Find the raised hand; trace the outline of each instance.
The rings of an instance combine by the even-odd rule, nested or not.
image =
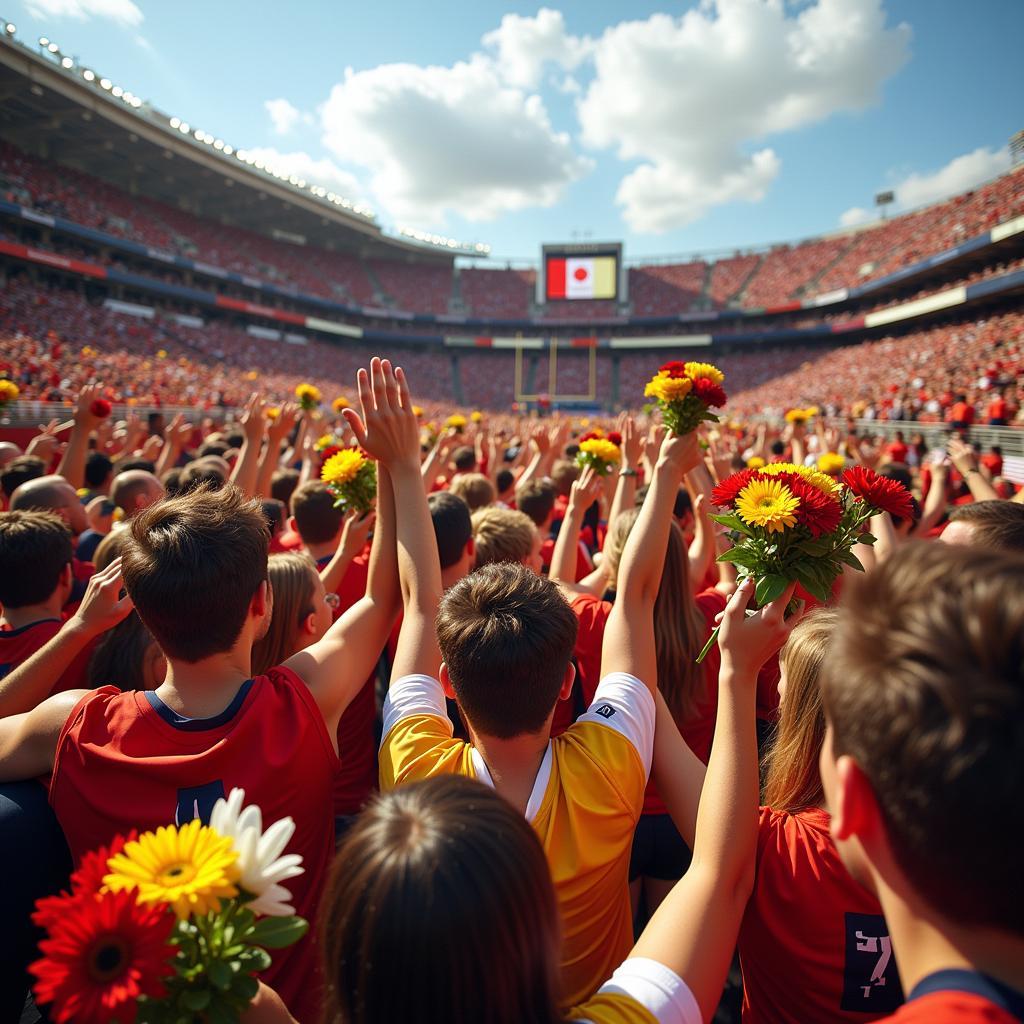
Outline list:
[[[748,577],[738,587],[721,616],[719,643],[723,677],[729,670],[736,676],[749,680],[754,679],[767,660],[781,648],[800,616],[796,614],[787,621],[785,611],[795,589],[795,584],[790,584],[780,597],[760,610],[748,616],[747,607],[755,591],[754,581]]]
[[[259,393],[253,393],[247,402],[239,422],[241,428],[249,444],[257,444],[262,442],[267,426],[264,411],[264,404]]]
[[[117,558],[108,566],[91,577],[81,604],[73,618],[95,635],[99,635],[120,623],[134,608],[130,597],[121,595],[123,584],[121,569],[121,559]]]
[[[622,469],[633,470],[638,469],[643,455],[645,442],[644,436],[633,418],[627,414],[623,414],[618,424],[623,440],[621,451],[622,455]]]
[[[339,545],[340,549],[347,555],[354,557],[363,551],[376,518],[376,512],[370,512],[360,517],[356,511],[350,511],[344,516],[342,533]]]
[[[409,465],[419,472],[419,429],[404,373],[401,368],[395,370],[389,360],[373,357],[369,371],[360,368],[357,378],[359,398],[362,411],[361,416],[352,409],[345,409],[343,413],[361,447],[389,469]]]
[[[594,502],[600,500],[604,493],[604,482],[602,477],[597,474],[591,466],[586,466],[571,487],[570,503],[577,508],[584,510],[589,509]]]
[[[278,417],[270,423],[267,432],[268,440],[272,445],[276,441],[279,445],[282,440],[289,435],[296,423],[300,412],[299,404],[292,402],[286,402],[281,405]]]
[[[685,475],[699,464],[702,458],[701,449],[695,432],[691,432],[681,437],[672,434],[668,435],[662,443],[660,451],[661,457],[669,461],[676,466],[681,475]]]

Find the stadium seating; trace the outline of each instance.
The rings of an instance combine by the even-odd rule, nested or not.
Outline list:
[[[702,295],[707,277],[707,264],[702,261],[694,261],[687,263],[634,267],[629,270],[629,296],[635,316],[649,316],[685,312],[693,309]]]
[[[530,298],[536,288],[536,272],[531,270],[464,268],[458,272],[462,301],[468,313],[484,318],[507,319],[525,318],[529,315]]]

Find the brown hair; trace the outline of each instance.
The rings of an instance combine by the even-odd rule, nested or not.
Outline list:
[[[250,604],[261,583],[266,580],[269,537],[259,501],[247,499],[236,487],[226,486],[218,490],[203,488],[170,498],[146,508],[129,522],[130,539],[121,545],[124,583],[141,618],[168,657],[193,662],[232,649],[248,616]]]
[[[1024,552],[1024,505],[1009,501],[992,499],[958,507],[950,515],[950,522],[961,522],[971,527],[971,539],[974,545],[1009,552]]]
[[[580,475],[580,468],[575,462],[565,459],[559,459],[553,465],[550,476],[558,493],[564,496],[570,496],[572,485]]]
[[[867,776],[881,811],[893,856],[921,898],[960,923],[1024,931],[1024,889],[1019,884],[1020,837],[1024,835],[1024,757],[1024,558],[1014,554],[923,542],[906,544],[866,577],[855,581],[844,593],[834,651],[826,663],[822,689],[836,757],[849,754]]]
[[[290,508],[298,533],[305,544],[322,544],[333,540],[342,527],[343,515],[341,508],[335,507],[335,497],[325,483],[315,480],[304,483],[296,489],[291,498]]]
[[[105,535],[98,545],[96,549],[92,560],[96,571],[101,571],[109,566],[121,553],[122,546],[129,535],[127,529],[116,529]]]
[[[494,486],[482,473],[466,473],[458,476],[452,483],[450,489],[451,493],[464,500],[472,512],[490,505],[494,502],[496,496]]]
[[[795,627],[780,654],[780,662],[786,672],[786,691],[782,702],[777,733],[765,761],[765,781],[764,804],[777,811],[791,812],[822,806],[824,798],[819,769],[819,757],[825,733],[825,722],[820,683],[821,672],[832,645],[839,616],[834,609],[819,608],[809,614]]]
[[[556,1024],[563,1019],[558,1011],[560,942],[558,913],[547,861],[537,836],[524,817],[487,786],[460,776],[443,776],[402,787],[375,800],[359,817],[336,856],[320,913],[325,968],[327,1020],[350,1024],[433,1024],[437,1021],[470,1021],[474,1024]]]
[[[252,646],[252,671],[254,675],[264,674],[271,668],[281,664],[297,651],[296,640],[298,626],[304,618],[315,610],[313,605],[315,564],[308,555],[301,553],[272,554],[268,561],[268,576],[273,594],[273,608],[271,621],[266,634]]]
[[[529,517],[518,511],[492,507],[479,510],[471,516],[476,553],[475,568],[498,562],[519,562],[531,555],[536,537],[536,529]]]
[[[579,621],[555,584],[518,564],[493,564],[479,569],[450,588],[442,597],[437,619],[437,633],[441,652],[461,708],[475,728],[487,736],[503,739],[541,731],[555,708],[575,644]]]
[[[71,532],[65,521],[54,512],[39,510],[0,511],[0,604],[6,607],[17,608],[39,604],[49,599],[57,588],[65,568],[72,560]]]
[[[516,491],[516,507],[526,515],[539,527],[545,523],[554,510],[557,494],[554,484],[547,480],[539,480],[530,482]]]
[[[684,723],[693,716],[707,688],[705,669],[695,661],[705,640],[707,629],[705,619],[693,598],[689,574],[689,564],[685,540],[679,525],[673,521],[670,525],[667,548],[654,613],[654,624],[659,688],[677,723]],[[609,587],[615,588],[622,554],[629,535],[639,516],[640,509],[629,509],[616,517],[606,541],[605,555],[610,572]]]
[[[462,473],[469,472],[475,469],[477,462],[476,453],[474,448],[466,444],[455,449],[451,457],[451,461],[457,471]]]

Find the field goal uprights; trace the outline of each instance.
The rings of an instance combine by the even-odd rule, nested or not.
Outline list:
[[[585,346],[588,353],[588,391],[584,394],[564,394],[558,392],[557,379],[558,339],[550,339],[549,346],[548,392],[527,393],[523,387],[524,349],[536,350],[531,345],[515,346],[515,398],[517,402],[537,402],[543,397],[553,403],[564,402],[596,402],[597,382],[597,346],[591,343]],[[583,346],[573,345],[570,341],[570,347],[576,349]]]

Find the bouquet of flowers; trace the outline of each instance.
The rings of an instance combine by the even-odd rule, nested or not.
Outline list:
[[[214,806],[209,827],[196,820],[182,826],[166,826],[139,836],[117,837],[109,847],[87,854],[71,878],[70,891],[38,901],[33,921],[48,933],[40,943],[41,958],[30,966],[37,1001],[51,1005],[52,1020],[77,1024],[169,1024],[191,1020],[237,1021],[258,990],[256,975],[271,965],[268,949],[282,949],[298,941],[309,929],[306,921],[294,915],[289,891],[279,883],[302,873],[301,856],[283,853],[296,828],[291,818],[283,818],[263,832],[259,807],[243,807],[244,791],[236,789]]]
[[[466,417],[457,413],[449,416],[446,422],[446,426],[453,434],[459,434],[463,432],[466,427],[467,423]]]
[[[318,388],[308,383],[304,383],[297,386],[295,390],[295,394],[299,401],[300,407],[305,411],[311,411],[316,409],[319,405],[321,401],[321,394]]]
[[[787,411],[785,415],[786,422],[796,425],[804,425],[812,418],[820,412],[817,406],[812,406],[805,408],[794,408]]]
[[[675,435],[680,436],[693,431],[701,422],[718,422],[719,417],[709,409],[723,407],[728,399],[722,387],[724,375],[718,368],[708,363],[672,361],[662,366],[645,388],[645,397],[654,398],[654,405],[660,408],[665,423]]]
[[[711,518],[726,527],[733,546],[717,559],[735,564],[740,580],[751,576],[755,581],[755,599],[761,607],[780,597],[792,581],[799,584],[818,601],[828,602],[834,583],[846,565],[864,571],[852,549],[855,543],[874,543],[874,536],[862,530],[869,519],[882,511],[903,519],[912,515],[912,497],[903,485],[858,465],[845,472],[840,482],[817,470],[785,463],[773,463],[757,469],[745,469],[727,478],[712,491],[712,503],[725,511]],[[717,627],[697,660],[701,662],[717,637]]]
[[[376,463],[357,448],[346,448],[339,451],[326,460],[321,471],[321,478],[335,496],[335,507],[357,511],[361,516],[371,509],[377,493],[377,480]]]
[[[576,464],[582,468],[589,466],[599,475],[604,476],[611,472],[621,462],[621,434],[612,431],[606,436],[599,429],[581,436],[579,443],[579,450],[576,456]]]
[[[344,444],[342,439],[333,434],[324,434],[317,439],[314,443],[314,448],[320,457],[322,463],[326,463],[325,462],[343,449]]]
[[[335,413],[340,415],[344,409],[349,408],[351,404],[347,398],[343,396],[339,396],[332,401],[332,408]]]
[[[20,390],[16,384],[12,380],[5,378],[0,378],[0,408],[17,399],[18,395],[20,394]]]

